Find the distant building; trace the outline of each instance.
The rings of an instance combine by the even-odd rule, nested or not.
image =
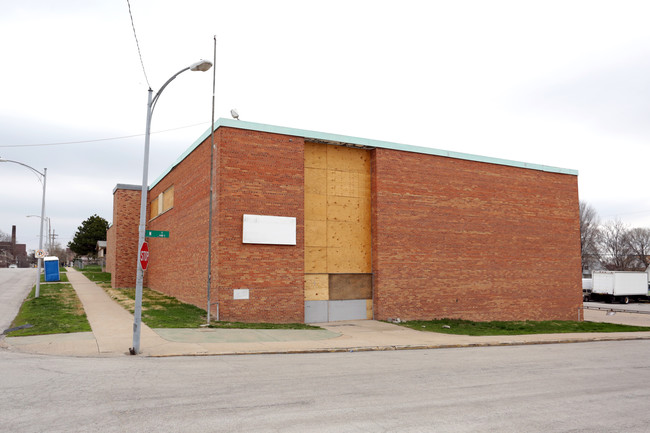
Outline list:
[[[578,188],[577,171],[387,142],[224,119],[215,122],[214,155],[212,162],[210,129],[148,188],[147,230],[168,231],[170,236],[148,238],[150,253],[145,285],[205,309],[207,301],[208,246],[211,250],[211,303],[218,303],[219,320],[254,322],[321,322],[354,319],[413,319],[458,318],[479,321],[502,320],[578,320],[582,302]],[[135,287],[141,186],[118,184],[114,190],[113,223],[108,232],[107,263],[114,287]],[[212,239],[208,239],[209,203],[212,189]],[[210,166],[214,164],[214,182],[210,186]]]
[[[104,258],[106,253],[106,249],[107,243],[106,241],[98,240],[96,246],[96,250],[97,254],[96,254],[98,258]]]
[[[106,253],[107,241],[98,240],[96,246],[96,251],[97,263],[101,266],[103,270],[106,268]]]
[[[16,239],[16,226],[13,224],[12,229],[11,241],[7,242],[0,242],[0,268],[6,268],[10,265],[14,264],[20,267],[28,267],[29,263],[26,248],[26,244],[17,244]]]

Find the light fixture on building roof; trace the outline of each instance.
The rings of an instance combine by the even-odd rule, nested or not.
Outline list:
[[[239,114],[237,110],[235,109],[231,109],[230,112],[231,115],[234,119],[239,120]]]

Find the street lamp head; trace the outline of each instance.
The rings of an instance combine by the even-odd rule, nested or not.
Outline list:
[[[211,62],[207,60],[201,60],[197,62],[191,65],[190,65],[189,69],[192,71],[205,71],[209,70],[212,66],[212,62]]]

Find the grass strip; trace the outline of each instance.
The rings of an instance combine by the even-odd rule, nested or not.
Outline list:
[[[111,273],[106,272],[87,271],[85,270],[81,272],[85,276],[90,280],[101,285],[104,284],[110,284],[111,280]]]
[[[175,298],[144,287],[142,298],[142,321],[152,328],[197,328],[206,323],[206,311],[193,305],[184,303]],[[319,329],[321,328],[303,324],[283,324],[230,322],[212,321],[209,327],[214,328],[249,329]],[[135,289],[115,289],[104,287],[111,298],[121,304],[124,308],[133,313],[135,302]]]
[[[60,278],[59,282],[69,282],[69,280],[67,276],[67,273],[61,273],[59,274]],[[41,274],[41,278],[40,279],[41,283],[45,282],[45,275],[43,274]]]
[[[594,322],[562,321],[505,321],[475,322],[457,319],[441,319],[428,321],[407,321],[399,324],[416,330],[450,334],[476,336],[508,335],[543,334],[566,333],[589,333],[612,332],[633,332],[650,331],[650,327],[633,326],[617,324]]]
[[[143,322],[152,328],[197,328],[206,321],[206,312],[203,310],[193,305],[184,303],[173,297],[165,295],[150,289],[144,287],[142,299],[142,313],[141,317]],[[106,292],[116,301],[133,314],[135,306],[135,289],[113,289],[105,287]]]
[[[79,271],[90,280],[94,282],[105,289],[110,287],[111,279],[111,274],[108,272],[103,272],[101,266],[97,265],[87,265],[83,269],[75,268]]]
[[[22,305],[18,314],[9,328],[30,324],[34,327],[14,331],[6,334],[11,337],[22,336],[52,334],[82,332],[90,332],[91,328],[87,320],[83,307],[71,285],[67,283],[49,283],[40,285],[40,298],[34,298],[35,288],[31,292]]]

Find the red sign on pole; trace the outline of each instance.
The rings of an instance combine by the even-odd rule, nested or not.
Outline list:
[[[139,252],[139,261],[143,270],[143,271],[147,269],[149,258],[149,253],[148,244],[147,242],[143,242]]]

